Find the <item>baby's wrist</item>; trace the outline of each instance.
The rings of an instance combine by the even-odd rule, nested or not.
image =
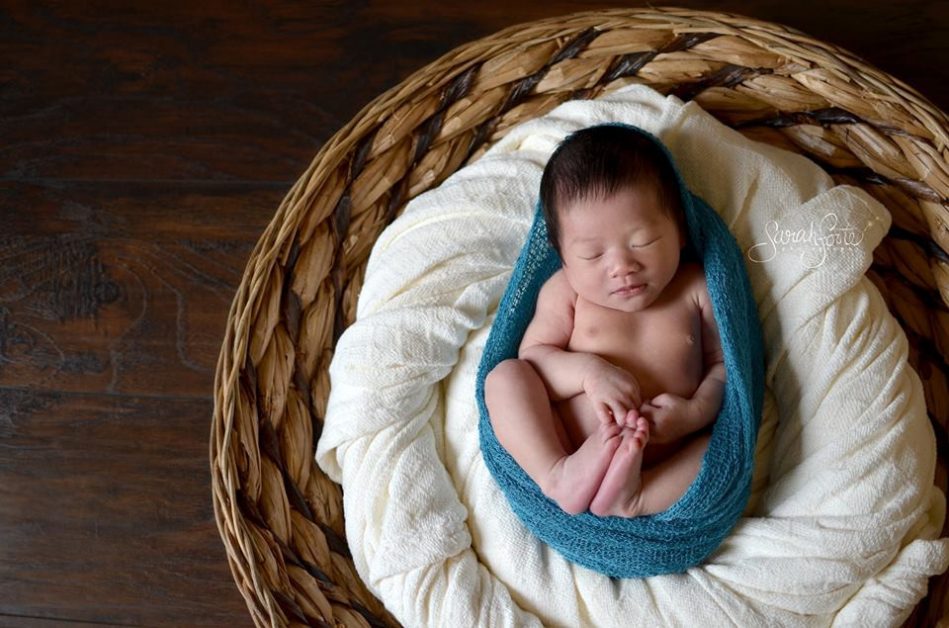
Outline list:
[[[698,397],[694,397],[688,401],[686,409],[687,420],[692,432],[704,427],[709,423],[708,410],[708,405],[705,399]]]
[[[599,366],[599,362],[600,358],[594,354],[587,354],[587,358],[581,371],[581,380],[580,382],[582,391],[589,394],[588,382],[593,381],[596,376],[596,372]]]

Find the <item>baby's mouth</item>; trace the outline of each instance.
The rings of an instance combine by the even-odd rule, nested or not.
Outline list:
[[[644,290],[647,284],[642,283],[640,284],[635,284],[627,286],[624,286],[613,291],[614,295],[626,297],[631,296],[638,294]]]

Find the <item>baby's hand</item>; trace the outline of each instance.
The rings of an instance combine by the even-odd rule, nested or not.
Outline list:
[[[604,423],[615,422],[621,426],[625,426],[629,420],[627,414],[631,412],[637,414],[631,418],[634,424],[638,414],[637,409],[641,402],[641,394],[638,382],[629,372],[612,364],[597,356],[592,356],[592,360],[584,375],[582,383],[583,389],[592,403],[599,419]]]
[[[663,393],[650,400],[644,401],[640,408],[640,414],[650,422],[650,442],[661,443],[669,443],[677,440],[689,432],[691,406],[690,400],[670,393]]]

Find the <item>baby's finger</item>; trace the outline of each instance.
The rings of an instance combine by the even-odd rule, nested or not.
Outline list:
[[[643,400],[640,392],[637,388],[637,390],[633,392],[630,396],[630,402],[632,407],[638,407],[642,404]]]
[[[601,423],[608,424],[614,421],[609,408],[606,403],[597,403],[595,409],[597,417]]]

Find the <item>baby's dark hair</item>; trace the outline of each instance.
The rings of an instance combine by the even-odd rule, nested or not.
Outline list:
[[[571,133],[556,149],[545,167],[540,186],[540,198],[551,245],[560,255],[558,210],[578,200],[606,198],[629,186],[646,185],[656,190],[660,206],[670,213],[677,223],[681,232],[685,235],[685,219],[681,201],[679,185],[674,169],[668,158],[656,141],[631,128],[618,125],[599,125]]]

